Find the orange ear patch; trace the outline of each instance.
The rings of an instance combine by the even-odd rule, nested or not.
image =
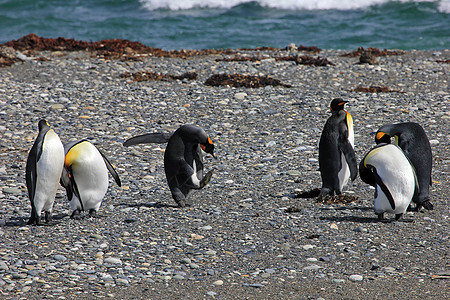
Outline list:
[[[212,145],[213,144],[212,140],[208,137],[208,143]]]
[[[382,132],[378,132],[376,135],[376,140],[378,140],[382,139],[385,134],[386,136],[386,133]]]

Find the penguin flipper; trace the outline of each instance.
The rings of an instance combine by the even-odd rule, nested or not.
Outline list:
[[[69,201],[71,201],[73,197],[73,193],[72,182],[71,183],[69,172],[65,166],[64,167],[61,176],[60,181],[60,185],[64,187],[66,190],[67,196]]]
[[[121,182],[119,177],[117,173],[112,165],[106,157],[101,151],[97,149],[101,155],[102,156],[107,168],[113,177],[115,181],[118,185],[119,187],[121,186]]]
[[[36,154],[35,156],[31,151],[26,164],[26,184],[30,201],[31,201],[32,206],[34,209],[34,205],[33,203],[35,193],[37,177],[37,172],[36,163],[37,165]]]
[[[389,202],[392,208],[394,211],[396,206],[393,197],[388,188],[378,174],[376,168],[372,166],[369,165],[373,174],[377,185],[379,185],[381,189],[385,195]]]
[[[350,170],[350,177],[353,182],[356,178],[358,174],[358,170],[356,157],[355,152],[352,146],[348,140],[342,141],[341,139],[339,142],[339,147],[343,154],[344,154],[345,158]]]
[[[122,145],[126,147],[139,144],[150,143],[164,143],[168,142],[168,141],[172,135],[172,133],[149,133],[137,136],[127,139]]]
[[[199,189],[203,188],[204,187],[209,183],[211,179],[213,174],[213,170],[210,170],[202,179],[200,182],[200,186]]]

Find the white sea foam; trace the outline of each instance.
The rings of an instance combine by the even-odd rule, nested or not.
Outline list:
[[[446,13],[450,13],[450,0],[140,0],[141,4],[147,9],[152,10],[161,9],[180,10],[184,10],[196,8],[230,8],[242,4],[253,2],[257,2],[262,6],[281,9],[298,10],[318,10],[335,9],[340,10],[361,9],[376,5],[384,4],[390,2],[437,2],[439,11]]]

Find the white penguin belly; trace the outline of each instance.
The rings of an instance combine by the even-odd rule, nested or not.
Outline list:
[[[108,180],[108,171],[102,156],[92,144],[86,142],[86,146],[82,153],[77,160],[76,164],[72,165],[72,171],[83,205],[84,210],[88,210],[93,209],[98,210],[107,191],[109,183]],[[70,204],[72,209],[72,210],[81,209],[79,199],[75,195]]]
[[[36,184],[34,203],[38,216],[40,216],[42,210],[51,212],[62,171],[64,160],[64,148],[58,136],[51,130],[46,135],[43,143],[41,156],[36,166],[37,179]]]
[[[193,175],[192,173],[191,178],[192,184],[196,187],[200,187],[200,180],[199,180],[197,172],[197,168],[195,160],[193,160],[193,166],[192,164],[193,171]]]
[[[342,191],[344,186],[348,183],[348,181],[350,178],[350,171],[349,167],[345,158],[345,156],[342,152],[341,157],[341,163],[342,167],[340,171],[338,172],[339,186],[341,191]],[[347,112],[348,139],[353,148],[354,146],[354,138],[353,121],[351,117]]]
[[[350,177],[350,172],[349,167],[346,161],[345,156],[344,154],[341,154],[341,169],[338,173],[339,185],[339,187],[342,193],[342,190],[345,185],[346,185]]]
[[[375,213],[380,213],[387,212],[397,214],[404,213],[412,200],[415,188],[415,183],[413,170],[408,160],[400,149],[394,145],[386,145],[370,157],[370,164],[376,167],[377,173],[390,192],[395,202],[395,209],[393,209],[388,199],[379,186],[377,184],[377,197],[374,198],[374,207]],[[382,151],[384,147],[391,148],[387,151]]]

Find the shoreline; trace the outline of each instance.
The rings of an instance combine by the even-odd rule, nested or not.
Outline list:
[[[351,299],[360,298],[443,299],[449,296],[449,209],[448,148],[449,117],[448,63],[438,63],[450,59],[450,50],[432,51],[406,51],[402,55],[377,56],[375,65],[359,64],[359,57],[342,57],[342,50],[324,50],[319,54],[335,64],[324,66],[305,65],[293,60],[277,60],[277,56],[317,56],[308,52],[262,50],[258,51],[238,50],[234,53],[211,54],[186,58],[145,56],[123,59],[95,56],[88,52],[35,51],[33,57],[0,69],[0,136],[0,179],[0,285],[1,297],[25,299],[116,297],[123,299],[206,298],[230,298],[265,299],[276,297],[298,299]],[[423,126],[432,144],[433,164],[431,199],[436,209],[407,214],[415,223],[377,223],[372,204],[373,191],[358,178],[345,189],[346,193],[357,197],[357,201],[347,204],[320,204],[311,199],[294,199],[291,194],[320,186],[317,143],[328,113],[328,104],[334,96],[350,100],[347,107],[355,122],[355,150],[358,160],[374,145],[373,134],[382,124],[415,120]],[[112,181],[97,218],[69,219],[69,206],[63,189],[59,187],[54,207],[55,221],[51,226],[25,226],[31,210],[25,186],[25,160],[37,133],[37,121],[44,116],[64,142],[87,137],[101,148],[119,173],[123,185],[120,189]],[[173,130],[183,123],[194,123],[204,128],[216,145],[218,160],[205,159],[205,170],[216,169],[209,185],[191,195],[192,207],[185,209],[174,208],[165,179],[162,160],[164,145],[147,145],[124,148],[121,143],[131,136],[148,132]],[[236,74],[276,79],[288,86],[268,85],[257,88],[211,86],[204,84],[213,74]],[[146,72],[175,76],[195,71],[197,78],[167,78],[140,81],[122,76]],[[387,87],[377,93],[354,91],[359,87]],[[225,61],[236,56],[250,58],[240,61]]]

